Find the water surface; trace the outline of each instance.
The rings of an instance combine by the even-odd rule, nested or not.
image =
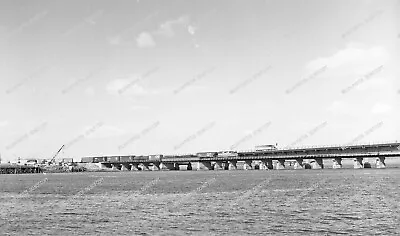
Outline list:
[[[7,235],[134,235],[243,235],[288,234],[327,235],[340,234],[363,235],[400,235],[399,217],[400,169],[363,169],[359,170],[343,169],[342,170],[228,171],[190,171],[86,173],[19,175],[0,175],[0,234]]]

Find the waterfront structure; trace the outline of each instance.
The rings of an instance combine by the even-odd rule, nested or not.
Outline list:
[[[0,164],[0,174],[20,174],[35,173],[39,173],[43,172],[41,168],[37,166],[20,165],[14,164]]]
[[[385,158],[390,157],[400,157],[400,142],[391,142],[385,143],[354,145],[320,146],[304,147],[280,149],[260,149],[245,151],[202,152],[197,154],[181,155],[118,156],[86,157],[81,160],[92,160],[103,167],[121,170],[179,170],[181,166],[186,166],[186,170],[234,170],[238,169],[238,163],[242,164],[241,169],[249,170],[254,169],[266,170],[277,169],[277,170],[286,169],[287,163],[293,164],[293,169],[302,169],[306,168],[317,169],[323,169],[325,160],[329,160],[332,164],[331,168],[337,169],[342,168],[342,161],[345,159],[351,159],[355,169],[371,166],[371,163],[363,162],[366,158],[374,160],[373,166],[377,168],[386,168]]]

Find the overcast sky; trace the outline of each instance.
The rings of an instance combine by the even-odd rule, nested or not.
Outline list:
[[[0,150],[3,160],[22,158],[50,158],[63,143],[67,146],[60,156],[79,159],[83,156],[171,153],[187,153],[212,150],[250,149],[259,144],[276,144],[281,147],[292,146],[361,143],[400,140],[399,111],[400,1],[323,1],[319,0],[215,1],[170,0],[166,1],[30,1],[0,0]]]

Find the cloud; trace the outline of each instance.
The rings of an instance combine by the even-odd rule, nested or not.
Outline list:
[[[138,47],[142,48],[146,48],[155,47],[156,45],[154,38],[157,36],[167,38],[171,38],[175,36],[176,30],[180,28],[183,29],[187,29],[188,33],[193,35],[195,32],[195,28],[189,24],[191,19],[186,15],[185,15],[175,19],[166,21],[160,24],[156,30],[150,31],[145,31],[139,34],[136,40]],[[121,40],[114,39],[112,43],[119,44]]]
[[[189,17],[187,16],[182,16],[177,19],[167,21],[161,24],[157,30],[153,32],[154,34],[161,35],[167,37],[173,37],[175,34],[174,28],[177,27],[182,27],[180,26],[186,27],[189,23]]]
[[[189,34],[194,35],[197,29],[193,26],[191,25],[190,25],[187,27]]]
[[[335,114],[347,114],[351,113],[352,110],[350,106],[346,103],[342,101],[334,101],[331,105],[327,107],[327,111],[328,111]]]
[[[376,90],[377,92],[381,92],[386,91],[389,93],[391,93],[396,90],[395,88],[394,79],[390,77],[386,76],[377,76],[372,79],[367,81],[367,83],[363,83],[359,85],[361,86],[357,86],[356,90],[362,91],[369,90]]]
[[[321,57],[311,61],[306,66],[308,70],[312,71],[325,65],[333,69],[340,67],[348,66],[351,67],[352,72],[359,74],[363,74],[367,71],[378,66],[383,65],[389,60],[389,53],[385,48],[380,46],[370,47],[369,48],[361,44],[351,43],[343,49],[338,51],[331,56],[325,57]]]
[[[372,109],[371,112],[376,114],[387,113],[391,111],[392,110],[392,106],[388,105],[389,104],[380,103],[376,103]]]
[[[9,122],[7,121],[0,121],[0,128],[3,127],[4,127],[8,126]]]
[[[156,92],[152,91],[146,89],[140,85],[134,82],[138,79],[116,79],[111,81],[106,85],[106,89],[109,94],[114,95],[120,95],[137,96],[141,96],[151,94]]]
[[[108,42],[112,45],[117,45],[121,44],[122,40],[122,37],[119,35],[115,36],[113,36],[108,38]]]
[[[152,109],[150,107],[142,105],[133,105],[131,108],[131,110],[137,111],[140,110],[147,110]]]
[[[146,32],[142,32],[137,38],[136,40],[138,47],[143,48],[151,48],[156,46],[156,44],[153,38],[153,37],[150,33]]]
[[[87,88],[86,88],[84,92],[86,96],[87,95],[90,96],[94,96],[95,95],[95,91],[94,88],[90,87],[89,87]]]

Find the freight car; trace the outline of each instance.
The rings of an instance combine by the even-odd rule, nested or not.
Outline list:
[[[277,149],[276,145],[257,145],[259,146],[255,146],[256,153],[257,152],[268,151],[272,151]]]
[[[161,161],[163,156],[164,155],[149,155],[148,158],[150,161]]]
[[[112,157],[107,157],[107,162],[119,162],[120,160],[120,156],[110,156]]]
[[[63,158],[61,162],[64,163],[73,163],[73,161],[74,163],[73,158]]]
[[[147,156],[135,156],[134,159],[136,161],[145,161],[149,160],[149,157]]]
[[[173,161],[181,159],[193,160],[194,161],[198,159],[197,155],[190,154],[186,154],[184,155],[167,155],[162,157],[162,161]]]
[[[218,157],[237,157],[238,155],[239,154],[235,151],[220,151],[222,152],[218,152]]]
[[[134,156],[120,156],[120,162],[132,162],[134,160]]]
[[[81,159],[81,163],[93,163],[94,162],[94,158],[92,157],[82,157]]]
[[[203,158],[212,157],[216,157],[218,156],[218,152],[200,152],[196,154],[198,156],[196,157]]]
[[[94,157],[93,159],[93,163],[106,162],[107,162],[107,157]]]

